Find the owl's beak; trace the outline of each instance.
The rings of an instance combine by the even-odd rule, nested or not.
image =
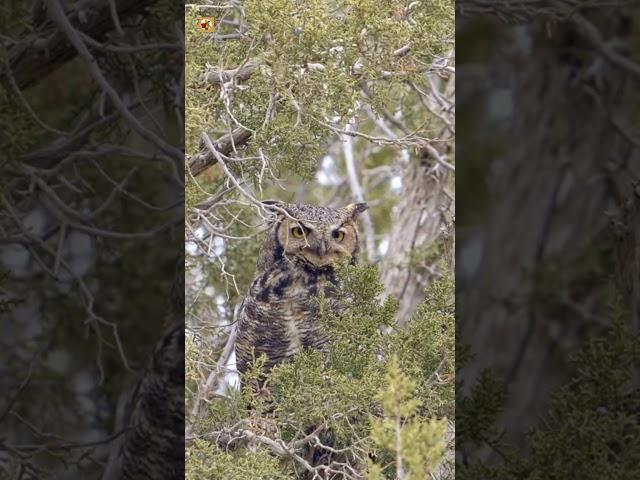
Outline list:
[[[327,254],[328,249],[327,247],[327,243],[325,240],[321,240],[320,243],[318,250],[318,252],[319,256],[323,256]]]

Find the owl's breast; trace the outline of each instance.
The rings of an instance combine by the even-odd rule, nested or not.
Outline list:
[[[321,320],[318,316],[318,295],[329,297],[333,295],[334,281],[333,272],[327,269],[320,272],[310,272],[303,269],[275,269],[263,273],[255,279],[250,288],[240,318],[238,337],[239,364],[244,363],[242,358],[252,352],[257,356],[263,353],[267,356],[267,369],[291,356],[304,348],[321,348],[329,339]]]
[[[285,313],[290,312],[297,314],[309,311],[315,313],[317,305],[317,296],[320,295],[328,297],[333,296],[335,280],[333,269],[328,268],[318,269],[304,268],[300,269],[288,268],[281,268],[268,271],[257,277],[251,285],[249,296],[276,311],[281,310]]]

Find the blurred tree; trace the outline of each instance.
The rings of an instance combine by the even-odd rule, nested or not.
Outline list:
[[[629,353],[637,343],[640,273],[637,187],[640,176],[637,147],[638,12],[637,2],[614,2],[616,8],[598,1],[518,2],[489,2],[466,0],[457,3],[460,14],[457,34],[461,81],[458,91],[459,135],[458,165],[464,170],[457,187],[462,196],[457,232],[458,268],[456,300],[459,340],[474,356],[472,361],[462,362],[458,371],[459,393],[458,425],[461,466],[469,466],[468,478],[516,478],[561,478],[569,474],[583,478],[630,478],[637,473],[629,468],[632,451],[602,461],[609,435],[629,421],[622,416],[601,421],[595,412],[594,402],[619,405],[619,400],[638,387],[638,359]],[[598,363],[610,372],[610,392],[592,378],[601,374]],[[613,316],[610,299],[620,296]],[[577,350],[583,364],[570,360]],[[523,449],[524,455],[511,455],[511,449]],[[613,326],[619,316],[624,327]],[[638,428],[628,431],[637,438]]]
[[[182,252],[183,199],[182,102],[182,6],[169,1],[5,1],[0,8],[0,122],[0,264],[3,272],[0,302],[19,301],[10,311],[2,310],[1,366],[0,387],[5,394],[0,402],[0,478],[100,478],[115,441],[121,438],[131,391],[147,366],[167,316],[175,260]],[[182,458],[182,448],[173,448]]]

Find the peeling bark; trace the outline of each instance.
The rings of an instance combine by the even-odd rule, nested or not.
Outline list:
[[[390,235],[389,248],[381,264],[381,279],[387,294],[395,296],[400,302],[397,317],[400,323],[406,323],[425,296],[424,290],[433,279],[441,274],[436,266],[422,259],[415,260],[416,255],[423,255],[430,246],[443,237],[453,238],[452,214],[453,210],[453,199],[446,190],[451,177],[451,173],[424,151],[422,158],[413,158],[402,166],[402,192],[400,200],[394,211],[395,218]]]

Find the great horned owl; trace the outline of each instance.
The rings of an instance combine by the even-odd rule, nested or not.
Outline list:
[[[281,209],[268,232],[259,254],[256,273],[239,312],[236,346],[237,366],[240,374],[245,372],[250,362],[262,354],[266,355],[265,371],[304,348],[320,349],[329,340],[317,316],[318,305],[315,297],[321,293],[330,300],[334,294],[334,264],[340,260],[356,264],[359,247],[357,218],[368,206],[363,203],[354,203],[342,208],[332,208],[301,204],[272,203]]]

